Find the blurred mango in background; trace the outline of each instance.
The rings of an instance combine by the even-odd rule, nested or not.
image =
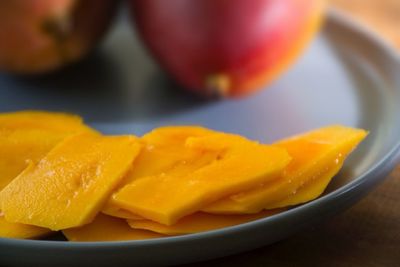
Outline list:
[[[304,50],[307,45],[318,30],[322,20],[325,8],[325,1],[321,0],[170,0],[130,0],[131,5],[136,25],[140,35],[154,57],[166,71],[187,89],[203,96],[242,96],[259,89],[276,78],[286,70]]]
[[[291,66],[317,32],[322,22],[325,9],[325,0],[134,0],[126,0],[130,5],[137,30],[154,57],[167,72],[179,83],[189,90],[205,96],[242,96],[261,88],[276,78]],[[117,0],[9,0],[0,2],[0,70],[20,74],[31,74],[44,73],[54,70],[80,59],[90,51],[104,33],[112,18]]]
[[[234,0],[126,0],[123,8],[127,9],[129,4],[136,29],[151,54],[165,71],[186,89],[204,96],[238,97],[243,96],[263,88],[287,70],[302,53],[318,31],[324,19],[327,3],[345,11],[352,16],[358,18],[400,48],[400,0],[394,0]],[[8,0],[0,2],[0,71],[22,74],[43,74],[60,68],[84,57],[99,41],[112,21],[119,0]]]
[[[8,0],[0,2],[0,70],[9,72],[26,74],[43,73],[59,68],[65,65],[78,60],[88,53],[101,37],[110,23],[116,9],[117,0]]]

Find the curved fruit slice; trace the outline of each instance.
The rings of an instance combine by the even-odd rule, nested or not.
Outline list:
[[[176,146],[178,148],[185,149],[185,139],[192,137],[202,137],[219,132],[202,127],[198,126],[166,126],[155,129],[148,133],[141,138],[153,146],[159,148],[164,148],[169,151],[175,151],[172,146]],[[182,151],[176,151],[180,153]]]
[[[335,174],[341,169],[343,162],[333,166],[326,172],[316,177],[312,180],[307,182],[298,189],[295,194],[290,195],[283,200],[268,204],[265,208],[275,208],[286,207],[296,205],[307,202],[316,198],[322,194]]]
[[[177,127],[164,127],[156,129],[142,137],[141,142],[143,146],[133,166],[120,184],[120,188],[140,178],[156,175],[165,174],[172,172],[176,172],[178,168],[182,173],[187,172],[189,173],[194,170],[212,162],[215,156],[213,153],[204,153],[200,151],[189,150],[184,147],[184,142],[188,137],[195,136],[203,136],[216,132],[200,127],[191,127],[179,126]],[[128,219],[141,219],[142,217],[124,209],[114,203],[111,197],[101,212],[111,216]]]
[[[10,238],[29,239],[33,239],[38,238],[51,233],[52,232],[48,229],[43,228],[34,226],[15,223],[11,223],[6,221],[3,216],[0,216],[0,238]]]
[[[102,241],[114,241],[135,240],[139,240],[164,237],[163,235],[145,230],[133,229],[129,226],[125,220],[120,219],[111,217],[100,213],[91,223],[81,227],[62,230],[64,235],[69,241],[87,242]]]
[[[203,163],[182,161],[171,172],[140,178],[125,186],[113,196],[113,202],[120,207],[148,219],[167,225],[171,225],[181,218],[197,211],[210,203],[227,196],[253,187],[258,184],[269,181],[275,178],[289,162],[290,158],[285,150],[281,148],[258,144],[236,135],[220,133],[215,133],[204,136],[180,139],[185,149],[201,156],[198,160]],[[204,154],[208,155],[206,159],[202,158]],[[173,145],[170,149],[174,149]]]
[[[94,131],[83,124],[82,119],[77,116],[61,113],[55,113],[32,111],[22,111],[24,112],[4,113],[0,113],[0,191],[19,174],[27,167],[27,162],[31,161],[36,163],[43,157],[57,144],[69,135],[80,132]]]
[[[82,118],[76,115],[69,114],[65,113],[56,112],[34,111],[26,110],[28,111],[23,111],[4,113],[0,113],[0,127],[1,131],[24,130],[29,130],[33,129],[40,130],[57,133],[62,133],[62,134],[80,131],[94,130],[83,124]]]
[[[135,137],[129,136],[104,137],[100,135],[91,133],[85,133],[72,136],[63,141],[44,157],[37,165],[32,164],[0,192],[0,208],[4,213],[7,220],[13,222],[34,225],[56,230],[79,226],[89,223],[100,210],[106,200],[127,171],[140,150],[141,146]]]
[[[142,141],[143,147],[135,161],[133,166],[125,176],[123,180],[119,185],[119,189],[120,188],[129,183],[137,179],[148,176],[159,174],[163,172],[165,173],[176,165],[176,163],[182,160],[182,156],[181,155],[165,152],[157,148]],[[138,220],[143,218],[128,211],[121,208],[112,201],[112,198],[110,198],[105,205],[102,210],[103,213],[112,216],[120,218],[129,219],[134,219]]]
[[[124,219],[139,220],[143,220],[144,218],[129,211],[124,209],[120,208],[111,201],[107,201],[109,202],[103,207],[102,212],[103,213],[110,216],[119,218]]]
[[[135,229],[142,229],[166,235],[179,235],[195,233],[213,230],[236,225],[267,217],[279,212],[280,210],[269,211],[263,211],[257,214],[235,215],[221,215],[209,214],[200,212],[192,214],[182,218],[174,224],[169,226],[148,220],[127,220],[130,226]]]
[[[293,159],[286,168],[282,176],[275,180],[260,187],[228,197],[210,205],[204,211],[218,214],[255,213],[265,208],[270,209],[285,206],[280,204],[276,205],[273,203],[278,203],[284,199],[296,193],[298,189],[311,180],[317,181],[322,178],[325,182],[311,195],[315,198],[323,191],[322,185],[326,186],[330,180],[340,169],[344,161],[349,154],[367,135],[367,131],[337,125],[319,129],[278,142],[274,146],[285,148]],[[293,196],[290,205],[299,204]]]

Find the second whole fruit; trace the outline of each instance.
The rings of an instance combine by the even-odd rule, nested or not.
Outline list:
[[[317,31],[323,16],[325,4],[323,0],[168,0],[131,0],[132,13],[139,33],[152,54],[165,70],[187,89],[202,95],[208,96],[212,95],[237,97],[255,91],[276,78],[291,65],[301,53]]]
[[[0,70],[18,74],[32,74],[45,73],[59,68],[80,59],[92,49],[103,35],[111,22],[117,6],[118,0],[41,0],[9,0],[0,2],[0,15],[1,19],[0,36]]]

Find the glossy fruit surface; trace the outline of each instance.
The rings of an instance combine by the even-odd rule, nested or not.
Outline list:
[[[153,55],[164,68],[168,72],[187,89],[206,95],[240,96],[256,90],[277,77],[292,64],[301,53],[317,31],[323,16],[324,4],[322,0],[174,0],[167,1],[161,0],[131,0],[133,16],[141,36]]]
[[[118,1],[112,0],[105,0],[99,1],[91,0],[9,0],[0,2],[0,15],[2,19],[0,30],[0,70],[15,73],[29,74],[34,73],[42,73],[53,70],[80,59],[89,52],[103,35],[109,24],[115,12],[115,8]]]

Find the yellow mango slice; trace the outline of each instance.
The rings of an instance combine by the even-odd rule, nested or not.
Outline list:
[[[106,214],[107,215],[119,218],[126,219],[139,220],[143,220],[144,218],[129,211],[124,209],[120,208],[111,201],[107,201],[109,202],[103,208],[102,213]]]
[[[39,226],[55,230],[81,226],[90,222],[100,210],[111,193],[122,179],[139,152],[141,147],[136,138],[132,136],[123,136],[105,137],[92,133],[84,133],[69,137],[54,148],[36,165],[32,164],[0,192],[0,207],[8,221]]]
[[[64,134],[60,134],[36,130],[22,131],[17,130],[17,131],[11,133],[6,136],[0,132],[0,191],[19,174],[25,169],[30,161],[37,163],[44,156],[59,142],[66,136]]]
[[[217,132],[203,127],[197,126],[166,126],[155,129],[145,135],[141,138],[153,147],[159,150],[163,149],[171,153],[192,153],[193,151],[185,149],[185,140],[192,137],[203,137],[212,134],[219,133]]]
[[[165,127],[159,128],[148,133],[141,138],[141,142],[143,147],[134,163],[134,167],[128,172],[120,186],[121,188],[125,185],[130,183],[135,180],[140,178],[154,175],[158,175],[162,173],[176,172],[177,169],[183,172],[190,172],[213,161],[215,156],[213,153],[206,153],[185,149],[184,144],[184,140],[189,137],[194,136],[203,136],[216,132],[201,127],[191,126],[178,126],[174,127]],[[120,218],[139,220],[144,218],[122,208],[110,198],[102,212],[108,215]]]
[[[48,229],[43,228],[34,226],[15,223],[11,223],[6,221],[3,216],[0,216],[0,238],[10,238],[29,239],[33,239],[41,237],[50,233],[52,232]]]
[[[312,180],[307,182],[298,189],[295,194],[292,194],[280,201],[274,203],[270,203],[267,207],[275,208],[286,207],[301,204],[307,202],[316,198],[323,193],[333,177],[341,168],[343,162],[339,163],[341,164],[337,164],[324,173]]]
[[[219,214],[231,214],[256,213],[263,209],[271,209],[286,206],[281,204],[275,204],[288,197],[291,196],[290,205],[299,204],[293,196],[300,187],[309,181],[323,179],[326,181],[325,186],[330,180],[340,169],[344,161],[349,154],[367,135],[366,131],[338,125],[333,125],[296,136],[277,142],[274,146],[280,147],[287,150],[292,159],[280,178],[256,188],[234,195],[216,202],[212,204],[203,210],[207,212]],[[308,201],[318,196],[325,188],[320,187],[317,194],[312,194],[312,198],[307,198]]]
[[[164,143],[162,138],[157,139],[160,147],[165,146],[172,150],[183,148],[192,154],[207,155],[204,160],[201,156],[200,164],[195,160],[194,162],[180,161],[172,170],[160,174],[137,179],[125,186],[114,195],[112,201],[118,206],[133,213],[162,224],[171,225],[181,218],[195,212],[218,199],[253,187],[258,184],[269,181],[277,176],[289,162],[290,158],[285,150],[281,148],[262,145],[233,134],[213,133],[197,136],[192,136],[176,131],[170,127],[177,137],[170,148],[168,142]],[[168,128],[160,131],[168,132]],[[149,143],[151,138],[146,137]]]
[[[63,232],[64,236],[70,241],[86,242],[103,241],[114,241],[137,240],[142,240],[147,239],[164,237],[165,236],[157,233],[144,230],[133,229],[129,226],[125,220],[115,218],[100,213],[94,220],[93,222],[84,226],[78,228],[64,229]]]
[[[69,114],[65,113],[56,112],[34,111],[27,110],[29,111],[22,111],[6,113],[0,113],[0,131],[11,130],[29,130],[33,129],[56,133],[57,132],[62,133],[75,132],[81,130],[92,130],[82,123],[82,118],[76,115]]]
[[[171,163],[169,155],[160,152],[154,149],[154,147],[145,144],[142,141],[143,146],[139,154],[135,160],[134,165],[128,172],[125,176],[123,180],[119,185],[120,187],[138,178],[145,176],[152,175],[161,171],[168,168]],[[141,217],[123,209],[117,206],[112,202],[110,198],[105,205],[102,210],[104,214],[119,218],[130,219],[141,219]]]
[[[235,215],[218,215],[199,212],[184,217],[174,224],[169,226],[148,220],[128,220],[129,225],[133,228],[147,230],[166,235],[179,235],[203,232],[222,228],[241,224],[263,218],[270,216],[279,212],[281,210],[272,210],[270,211],[263,211],[257,214]]]
[[[142,177],[146,177],[163,174],[164,175],[171,173],[177,174],[178,171],[183,175],[189,173],[214,161],[216,155],[212,152],[185,149],[184,144],[184,140],[192,135],[197,136],[203,136],[207,134],[211,134],[216,132],[199,127],[190,127],[181,126],[177,127],[163,127],[146,134],[141,140],[143,147],[133,166],[124,179],[120,186],[120,188]],[[120,218],[131,219],[143,219],[142,217],[122,208],[110,198],[102,212],[108,215]]]
[[[25,169],[30,161],[36,163],[44,156],[58,143],[68,136],[75,133],[93,130],[84,125],[81,118],[77,116],[60,113],[50,113],[44,112],[24,111],[26,112],[4,113],[0,114],[0,191],[20,173]]]

